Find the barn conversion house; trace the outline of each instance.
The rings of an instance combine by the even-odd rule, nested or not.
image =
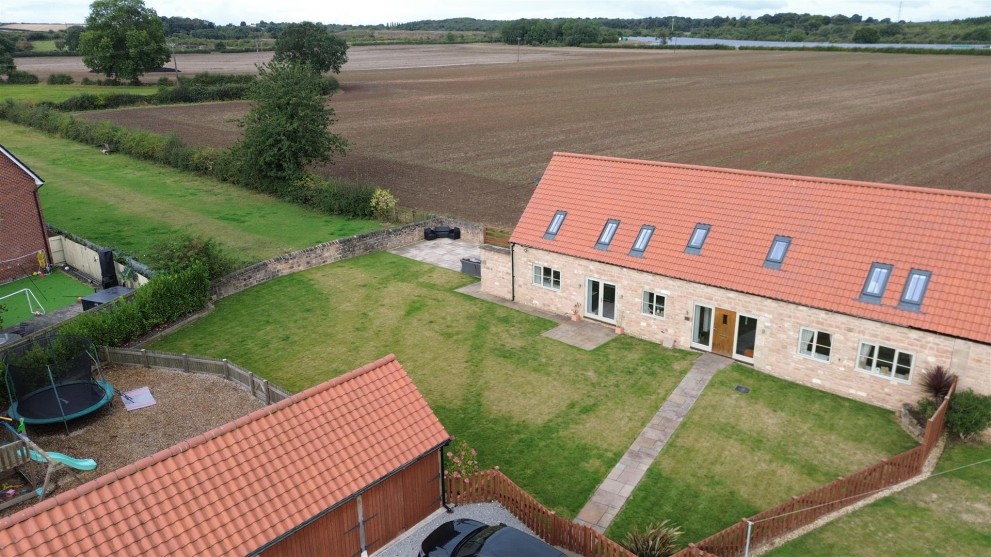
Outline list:
[[[928,366],[945,365],[960,376],[960,387],[991,394],[991,196],[984,194],[560,153],[551,160],[512,235],[510,249],[488,248],[483,252],[482,288],[485,292],[539,308],[620,327],[628,334],[664,344],[722,354],[777,376],[890,408],[921,397],[920,376]]]
[[[375,551],[442,506],[442,448],[450,438],[394,355],[382,359],[51,498],[0,521],[0,554],[26,556],[77,555],[207,556],[248,555],[282,556],[317,555],[355,556]]]
[[[46,264],[52,261],[50,249],[48,244],[46,224],[42,215],[38,190],[45,182],[14,156],[14,155],[0,144],[0,285],[31,274],[40,268],[40,261]],[[38,256],[43,253],[44,259]]]

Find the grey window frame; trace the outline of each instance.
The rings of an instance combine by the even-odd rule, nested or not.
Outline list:
[[[666,299],[667,295],[655,291],[647,290],[643,290],[641,300],[641,312],[642,314],[662,319],[665,317],[666,307]],[[656,310],[658,305],[660,306],[661,313],[657,315]],[[654,311],[647,311],[649,306],[653,306]],[[661,299],[661,304],[657,303],[657,298]],[[652,301],[648,302],[648,297],[652,297]]]
[[[904,286],[901,298],[898,305],[900,309],[917,312],[921,311],[921,306],[932,277],[931,271],[913,268],[910,272]],[[918,295],[917,299],[908,299],[910,285],[915,277],[924,278],[924,282]]]
[[[642,258],[655,230],[655,227],[651,225],[643,225],[638,234],[629,253],[630,256],[638,257]],[[641,249],[637,247],[641,242],[641,238],[644,238],[642,242],[643,245]]]
[[[562,210],[557,210],[553,216],[543,237],[544,239],[551,240],[555,239],[567,215],[567,212]]]
[[[791,237],[776,235],[769,249],[763,267],[777,270],[781,268],[783,262],[789,250],[792,239]],[[782,244],[784,245],[784,250],[781,254],[780,258],[774,259],[772,257],[776,247]]]
[[[698,223],[692,231],[685,249],[685,253],[695,255],[699,255],[711,230],[711,225]],[[701,239],[697,244],[693,242],[699,232],[703,232]]]
[[[802,357],[825,363],[829,363],[831,359],[831,352],[834,335],[830,332],[804,327],[800,327],[798,353]],[[830,338],[828,346],[824,345],[820,343],[820,335],[826,335]],[[823,347],[827,348],[827,352],[824,356],[817,351],[818,347]],[[806,331],[812,333],[811,338],[806,341],[803,337]],[[803,347],[807,343],[811,345],[810,351],[806,352]]]
[[[861,341],[858,346],[855,368],[859,371],[901,382],[910,383],[914,369],[915,361],[915,354],[873,341]],[[891,360],[891,368],[887,374],[882,371],[878,361],[881,349],[889,350],[893,352]],[[911,360],[908,366],[908,372],[905,379],[896,376],[896,372],[899,367],[906,367],[899,362],[901,356],[908,356]],[[867,357],[872,360],[873,368],[868,368],[863,366],[861,361],[865,358],[864,353],[864,346],[869,346],[873,348],[873,354]]]
[[[617,219],[608,219],[603,228],[594,247],[600,250],[607,250],[614,239],[620,225],[620,221]],[[610,230],[610,225],[614,226],[611,231],[607,236],[607,234]]]
[[[533,264],[533,283],[540,287],[556,291],[560,291],[560,286],[561,280],[560,275],[560,271],[547,266],[537,264]],[[545,277],[545,271],[549,271],[549,276]]]
[[[887,285],[891,278],[893,271],[893,265],[882,263],[874,262],[871,266],[864,283],[859,301],[876,304],[881,304]],[[874,292],[869,289],[874,277],[875,273],[882,270],[886,272],[884,278]]]

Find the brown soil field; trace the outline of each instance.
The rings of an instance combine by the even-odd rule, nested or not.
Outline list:
[[[989,58],[966,56],[814,52],[734,51],[646,51],[575,49],[523,49],[517,64],[515,47],[488,45],[354,48],[340,79],[343,89],[330,101],[338,116],[332,129],[351,142],[350,154],[319,172],[390,188],[404,205],[503,226],[515,224],[553,151],[564,151],[824,177],[991,192],[991,102],[988,95]],[[230,146],[239,136],[236,120],[249,108],[244,102],[129,109],[83,115],[164,133],[174,132],[196,145]]]

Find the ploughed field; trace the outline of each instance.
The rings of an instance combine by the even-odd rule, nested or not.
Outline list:
[[[339,78],[343,87],[330,102],[338,114],[333,129],[352,143],[350,154],[318,172],[361,181],[392,190],[404,205],[504,226],[514,226],[554,150],[835,178],[991,192],[991,102],[987,94],[988,58],[971,56],[755,51],[665,51],[523,48],[516,63],[516,48],[499,45],[455,45],[451,46],[355,47]],[[249,108],[246,102],[127,109],[81,115],[162,133],[175,133],[197,145],[230,146],[241,134],[236,121]]]

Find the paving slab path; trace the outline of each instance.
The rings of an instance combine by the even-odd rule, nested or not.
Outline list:
[[[575,522],[591,527],[603,533],[618,514],[647,470],[657,457],[716,372],[732,363],[731,359],[711,353],[703,353],[609,474],[576,517]]]

